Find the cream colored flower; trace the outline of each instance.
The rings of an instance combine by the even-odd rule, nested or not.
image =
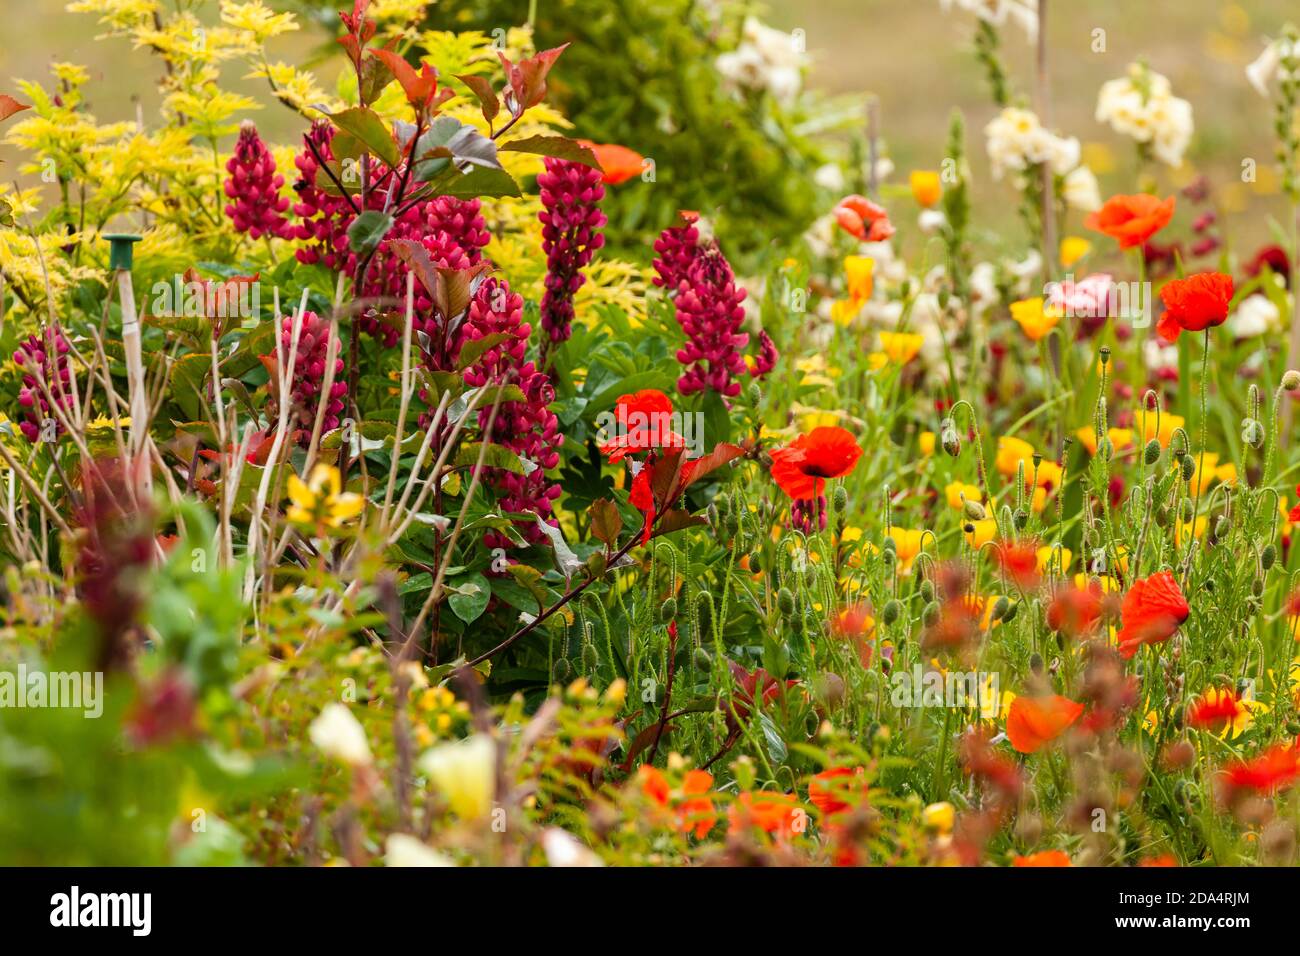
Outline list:
[[[332,703],[325,706],[318,717],[311,724],[308,731],[311,742],[326,755],[353,766],[364,766],[371,763],[372,758],[364,730],[347,706],[339,703]]]

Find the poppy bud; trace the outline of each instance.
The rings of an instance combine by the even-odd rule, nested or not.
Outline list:
[[[1287,391],[1294,391],[1300,388],[1300,371],[1294,370],[1289,370],[1282,376],[1281,387]]]
[[[1181,520],[1185,523],[1192,522],[1194,505],[1190,499],[1183,499],[1180,504],[1180,514]]]
[[[1042,674],[1044,666],[1044,661],[1040,654],[1036,653],[1031,655],[1029,663],[1031,671],[1036,674]]]
[[[1101,364],[1104,366],[1108,365],[1111,355],[1111,351],[1109,346],[1103,346],[1099,351],[1099,356]]]
[[[960,454],[961,442],[954,424],[951,418],[945,418],[940,424],[940,441],[945,452],[952,457],[956,457]]]
[[[1153,438],[1146,445],[1144,451],[1144,460],[1147,465],[1153,465],[1159,460],[1161,453],[1161,447],[1158,440]]]
[[[752,407],[756,408],[761,404],[762,398],[762,391],[760,387],[757,383],[751,383],[747,389],[747,397],[749,402]]]
[[[896,552],[892,549],[886,548],[881,553],[881,560],[887,570],[892,570],[896,562],[897,558]]]
[[[599,668],[600,663],[599,654],[594,643],[590,641],[586,641],[582,647],[581,656],[583,667],[586,673],[590,674],[596,672]]]
[[[937,624],[940,618],[940,607],[937,601],[932,601],[923,609],[922,620],[926,627],[932,627]]]
[[[707,649],[702,646],[694,648],[692,657],[695,667],[700,670],[706,670],[711,668],[712,664],[712,659]]]
[[[1216,522],[1214,530],[1214,536],[1216,540],[1226,537],[1230,531],[1231,527],[1230,523],[1226,515],[1221,515]]]
[[[924,602],[928,603],[934,600],[935,594],[935,590],[933,582],[927,578],[921,581],[919,592]]]
[[[559,658],[554,662],[552,670],[553,681],[557,684],[567,684],[572,675],[572,668],[568,658]]]
[[[1098,454],[1104,461],[1110,461],[1113,456],[1113,444],[1108,437],[1103,437],[1098,443]]]
[[[892,599],[884,605],[882,613],[882,620],[887,625],[891,625],[897,621],[902,611],[902,604],[896,599]]]
[[[1164,528],[1168,526],[1169,520],[1169,511],[1167,507],[1162,505],[1155,511],[1155,521],[1158,527]]]
[[[892,537],[887,535],[882,544],[883,551],[889,553],[896,553],[896,543]]]
[[[832,494],[832,503],[837,513],[842,513],[847,509],[848,503],[848,494],[846,488],[842,485],[837,485]]]
[[[1291,736],[1300,736],[1300,722],[1294,721],[1287,721],[1286,728],[1287,734]]]
[[[1262,578],[1256,578],[1252,584],[1252,593],[1257,597],[1261,597],[1264,589],[1264,582]]]
[[[1017,615],[1019,607],[1021,602],[1009,603],[1006,610],[1002,612],[1000,619],[1003,623],[1009,623],[1014,620]],[[1005,601],[1007,600],[1004,596],[1000,601]]]
[[[676,598],[670,597],[661,604],[660,611],[660,620],[664,623],[668,623],[676,618],[678,609]]]
[[[788,617],[794,614],[795,607],[795,599],[793,593],[789,588],[783,587],[778,591],[778,607],[782,614]]]
[[[1242,442],[1258,449],[1265,443],[1265,431],[1263,426],[1257,419],[1247,418],[1242,421]]]
[[[1260,557],[1260,563],[1263,570],[1267,571],[1272,567],[1276,560],[1276,549],[1274,545],[1270,543],[1263,548]]]
[[[1184,481],[1190,482],[1195,473],[1196,467],[1196,463],[1191,455],[1184,455],[1181,461],[1181,475]]]
[[[1017,509],[1014,515],[1014,521],[1017,528],[1022,530],[1027,526],[1029,518],[1028,512],[1024,509]]]
[[[720,518],[719,511],[715,503],[711,503],[706,510],[706,516],[710,526],[716,530],[718,529],[720,522]]]
[[[755,550],[748,555],[748,570],[752,573],[756,574],[761,573],[762,567],[762,554],[761,550]]]
[[[986,516],[986,511],[981,503],[973,500],[965,500],[963,504],[964,514],[969,518],[974,521],[984,520]]]
[[[1002,621],[1008,613],[1011,607],[1009,600],[1004,596],[1000,596],[995,603],[991,613],[991,621]]]

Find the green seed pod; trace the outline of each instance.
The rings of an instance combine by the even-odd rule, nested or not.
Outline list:
[[[1104,366],[1108,365],[1111,355],[1111,349],[1107,346],[1103,346],[1099,351],[1099,356],[1101,364]]]
[[[936,601],[932,601],[924,607],[922,617],[923,623],[928,627],[932,627],[937,624],[940,618],[940,604]]]
[[[1161,447],[1159,441],[1154,438],[1147,442],[1144,451],[1144,458],[1145,462],[1148,466],[1153,465],[1159,460],[1161,453]]]
[[[793,616],[795,609],[795,598],[793,593],[789,588],[783,587],[778,591],[778,607],[782,614],[788,617]]]
[[[1286,391],[1294,391],[1300,388],[1300,371],[1294,370],[1289,370],[1282,376],[1281,383],[1282,389]]]
[[[897,621],[902,612],[902,604],[896,599],[892,599],[885,604],[882,613],[882,620],[887,625],[891,625]]]
[[[1196,463],[1194,459],[1191,455],[1184,455],[1180,463],[1181,475],[1184,481],[1190,482],[1195,473],[1196,467]]]
[[[692,654],[692,659],[695,667],[699,670],[709,670],[712,666],[712,658],[708,650],[702,646],[695,648]]]
[[[935,588],[933,582],[928,578],[922,580],[920,585],[919,592],[923,601],[928,603],[934,600],[935,596]]]
[[[553,663],[552,674],[554,683],[562,685],[568,683],[572,676],[573,670],[568,658],[559,658]]]
[[[832,503],[837,513],[842,513],[847,509],[849,500],[847,489],[842,485],[837,485],[832,494]]]
[[[581,658],[584,671],[588,674],[594,673],[599,669],[600,663],[599,654],[595,644],[589,641],[584,643],[581,654]]]
[[[667,623],[676,619],[678,609],[677,600],[673,597],[668,597],[661,605],[659,613],[661,622]]]
[[[1264,571],[1268,571],[1272,567],[1276,560],[1277,551],[1274,545],[1270,543],[1263,548],[1261,552],[1260,561],[1261,566]]]

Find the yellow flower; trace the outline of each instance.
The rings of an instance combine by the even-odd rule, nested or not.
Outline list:
[[[475,734],[463,740],[441,745],[427,752],[420,758],[419,767],[428,777],[452,811],[464,820],[477,820],[491,813],[496,777],[496,747],[492,738],[483,734]]]
[[[850,300],[860,308],[861,304],[871,297],[873,289],[874,259],[869,256],[846,256],[843,263],[847,282],[847,288]]]
[[[1073,557],[1071,549],[1065,548],[1057,548],[1050,546],[1044,546],[1037,549],[1036,556],[1037,570],[1040,575],[1047,574],[1050,568],[1054,573],[1064,573],[1069,567]]]
[[[936,436],[934,432],[930,431],[924,431],[920,433],[918,441],[921,454],[925,456],[930,456],[934,453],[936,442]]]
[[[1131,429],[1117,428],[1109,428],[1106,433],[1114,450],[1119,451],[1133,446],[1134,433]],[[1096,454],[1098,446],[1095,427],[1087,426],[1076,431],[1076,436],[1084,446],[1090,454]]]
[[[929,829],[945,835],[952,831],[955,820],[955,810],[952,804],[947,802],[940,802],[927,805],[922,812],[922,821],[925,827]]]
[[[974,550],[995,539],[997,532],[996,521],[990,517],[982,520],[967,522],[962,529],[970,528],[963,531],[968,545]]]
[[[865,301],[836,299],[831,304],[831,318],[839,326],[848,327],[858,315]]]
[[[999,473],[1008,477],[1015,477],[1019,466],[1023,461],[1026,489],[1035,484],[1040,488],[1059,487],[1062,474],[1062,467],[1044,456],[1036,467],[1033,460],[1035,453],[1033,446],[1023,440],[1010,436],[1001,436],[998,440],[995,467]]]
[[[341,478],[338,469],[333,466],[321,463],[314,467],[306,484],[296,475],[291,475],[288,480],[288,492],[292,505],[287,512],[288,521],[305,526],[337,528],[363,511],[364,499],[360,494],[341,492]]]
[[[1067,236],[1060,241],[1059,256],[1061,264],[1064,268],[1070,268],[1091,251],[1092,245],[1090,241],[1085,238],[1077,236]]]
[[[1195,465],[1192,478],[1188,483],[1189,494],[1193,496],[1203,492],[1216,481],[1228,484],[1235,482],[1237,475],[1236,467],[1231,463],[1219,465],[1219,454],[1206,452],[1199,454],[1193,454],[1192,459]]]
[[[891,528],[888,536],[893,539],[897,556],[899,561],[899,572],[905,575],[910,573],[914,561],[921,552],[923,536],[927,533],[922,529],[913,529]]]
[[[1012,317],[1021,327],[1027,337],[1032,341],[1039,341],[1051,331],[1058,323],[1062,314],[1057,308],[1045,308],[1043,296],[1037,296],[1032,298],[1013,302],[1010,307]]]
[[[1205,516],[1198,516],[1193,523],[1181,522],[1175,526],[1175,543],[1180,546],[1184,543],[1185,536],[1190,532],[1195,539],[1200,539],[1205,533],[1208,523],[1208,518]]]
[[[905,364],[915,358],[924,342],[924,338],[921,334],[905,333],[879,332],[882,349],[885,354],[891,361],[900,365]]]
[[[1173,432],[1185,425],[1185,418],[1162,411],[1159,416],[1159,430],[1157,435],[1156,413],[1152,410],[1143,409],[1139,414],[1142,420],[1143,436],[1143,443],[1148,442],[1154,438],[1158,438],[1161,448],[1167,448],[1172,438]]]
[[[963,495],[965,501],[982,502],[982,495],[978,486],[959,482],[952,482],[945,487],[945,494],[948,505],[955,509],[963,509]]]
[[[938,202],[942,194],[942,187],[939,172],[931,170],[915,170],[910,173],[909,181],[913,197],[918,204],[925,208],[931,207]]]

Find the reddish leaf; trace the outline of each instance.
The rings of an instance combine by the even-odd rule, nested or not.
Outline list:
[[[0,94],[0,121],[4,120],[18,112],[27,109],[31,109],[29,105],[21,103],[11,96],[4,94]]]
[[[679,494],[714,470],[746,454],[746,449],[737,445],[723,442],[719,444],[709,453],[696,460],[689,462],[683,470],[687,472],[678,491]]]
[[[622,518],[615,503],[607,499],[600,499],[593,502],[590,509],[590,515],[593,534],[608,547],[613,547],[616,543],[623,524]]]
[[[408,101],[417,111],[430,106],[437,106],[453,95],[449,89],[438,93],[437,87],[437,71],[427,63],[422,63],[418,72],[401,56],[392,50],[384,49],[371,49],[370,53],[381,60],[391,71],[403,88]]]
[[[500,106],[499,99],[490,82],[487,78],[471,74],[456,75],[475,95],[479,101],[484,118],[490,124],[499,112]]]
[[[666,511],[660,516],[651,537],[657,537],[688,528],[707,524],[707,519],[702,515],[693,515],[683,509],[671,509]]]
[[[386,247],[392,252],[414,272],[417,279],[431,296],[436,296],[436,291],[439,283],[437,270],[428,251],[421,243],[407,239],[391,239]]]
[[[557,59],[567,47],[567,43],[562,46],[547,50],[514,64],[499,50],[498,55],[504,67],[510,91],[507,95],[506,102],[513,115],[518,116],[544,99],[547,91],[547,75]]]

